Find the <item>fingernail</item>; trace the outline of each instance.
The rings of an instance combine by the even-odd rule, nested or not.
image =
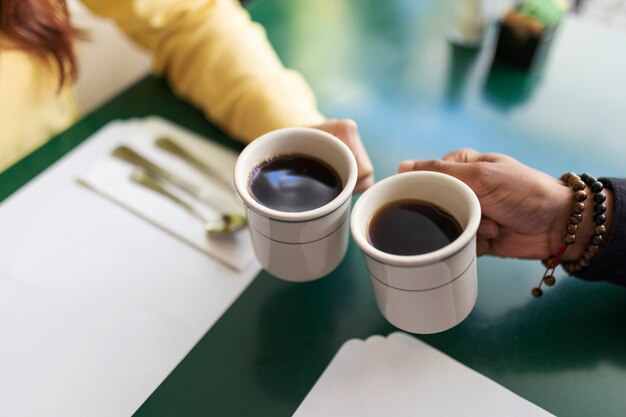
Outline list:
[[[398,169],[399,172],[403,172],[410,171],[412,168],[414,164],[414,162],[409,160],[404,160],[406,161],[403,161],[399,164]]]

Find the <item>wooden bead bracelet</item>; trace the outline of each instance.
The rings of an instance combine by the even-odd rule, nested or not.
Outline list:
[[[606,214],[606,196],[602,192],[605,186],[594,177],[585,173],[579,176],[574,173],[570,172],[562,175],[560,179],[574,190],[574,202],[568,223],[566,227],[562,245],[555,256],[543,260],[546,270],[537,287],[532,288],[531,294],[535,297],[540,297],[543,293],[541,287],[544,283],[548,286],[553,286],[556,282],[554,272],[567,248],[576,242],[576,234],[583,219],[583,214],[585,210],[585,202],[588,196],[584,188],[588,187],[594,194],[594,232],[584,253],[577,260],[564,263],[563,267],[570,273],[579,272],[590,265],[598,254],[606,232]]]
[[[588,267],[596,258],[600,250],[600,245],[604,240],[606,229],[606,217],[605,213],[607,208],[605,204],[606,196],[603,192],[604,186],[601,181],[590,175],[585,173],[580,176],[581,178],[594,194],[594,214],[593,218],[594,224],[594,232],[586,249],[581,256],[581,257],[574,261],[564,263],[563,265],[566,271],[570,273],[577,273]]]

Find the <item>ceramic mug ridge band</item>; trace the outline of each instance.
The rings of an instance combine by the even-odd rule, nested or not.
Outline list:
[[[261,235],[270,240],[278,243],[290,245],[298,245],[314,243],[326,238],[331,235],[344,226],[345,222],[349,219],[349,214],[343,217],[339,222],[339,226],[337,227],[327,234],[319,238],[310,241],[296,242],[288,242],[275,239],[268,236],[255,227],[251,225],[248,226],[252,228]],[[317,219],[325,217],[326,216],[321,216]],[[330,214],[333,212],[329,213]]]
[[[408,289],[396,287],[389,284],[383,281],[370,271],[370,270],[366,265],[366,268],[371,277],[375,279],[380,283],[385,286],[399,291],[414,292],[425,292],[437,289],[444,287],[453,283],[460,278],[474,265],[476,261],[476,256],[474,256],[466,268],[457,276],[453,278],[449,281],[440,285],[434,287],[423,289]]]

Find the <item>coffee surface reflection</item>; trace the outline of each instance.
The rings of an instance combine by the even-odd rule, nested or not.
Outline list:
[[[337,197],[341,192],[343,187],[340,178],[333,168],[324,162],[308,156],[294,154],[290,155],[280,155],[258,165],[252,172],[249,182],[249,188],[254,199],[264,206],[276,210],[286,212],[301,212],[315,209],[325,205]]]
[[[439,249],[449,244],[460,236],[462,229],[458,222],[450,213],[435,205],[419,200],[403,200],[390,203],[378,210],[370,221],[368,229],[368,239],[375,248],[390,254],[407,256],[428,253]]]

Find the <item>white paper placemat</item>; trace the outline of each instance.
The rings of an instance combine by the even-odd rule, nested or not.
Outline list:
[[[261,269],[254,260],[245,270],[237,272],[74,181],[108,153],[117,140],[123,139],[131,122],[116,122],[108,125],[6,200],[0,206],[0,416],[128,417],[137,409],[232,303]]]
[[[350,340],[343,345],[295,413],[295,417],[331,416],[388,417],[407,416],[448,417],[547,417],[551,414],[412,336],[404,333],[394,333],[386,337],[374,336],[365,340]]]

